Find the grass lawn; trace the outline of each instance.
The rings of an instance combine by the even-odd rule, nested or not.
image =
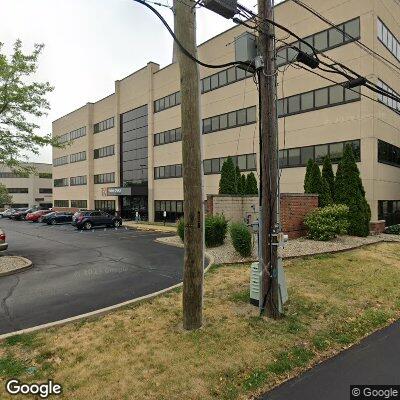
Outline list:
[[[105,316],[43,331],[38,333],[12,337],[0,343],[0,379],[5,380],[11,376],[20,378],[25,382],[52,379],[63,385],[64,399],[138,399],[143,400],[202,399],[247,399],[268,389],[359,341],[363,337],[400,317],[400,244],[384,243],[345,253],[294,260],[285,262],[290,298],[284,319],[277,321],[260,318],[256,309],[248,304],[249,266],[221,266],[212,268],[205,278],[204,326],[201,330],[190,333],[181,330],[181,291],[175,291],[139,305],[126,308]],[[9,399],[4,390],[4,385],[0,385],[0,399]]]

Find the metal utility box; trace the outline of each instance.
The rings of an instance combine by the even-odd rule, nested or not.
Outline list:
[[[256,306],[259,306],[260,294],[260,288],[261,274],[259,270],[259,264],[260,263],[256,262],[251,264],[250,283],[250,303]]]
[[[232,19],[235,15],[237,12],[237,0],[204,0],[204,6],[209,9],[228,19]]]
[[[257,55],[256,36],[249,32],[244,32],[243,34],[235,38],[235,61],[247,62],[251,62],[253,65]],[[237,67],[246,70],[250,69],[244,65],[239,65]]]

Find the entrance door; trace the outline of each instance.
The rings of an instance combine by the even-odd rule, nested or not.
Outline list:
[[[135,219],[135,215],[136,211],[139,213],[141,220],[148,220],[148,196],[122,196],[122,212],[121,214],[122,218]]]

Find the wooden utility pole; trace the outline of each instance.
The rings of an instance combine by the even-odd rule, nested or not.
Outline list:
[[[183,328],[189,330],[199,329],[202,325],[203,289],[204,261],[204,243],[203,178],[201,148],[200,90],[200,84],[198,64],[187,56],[179,49],[178,54],[181,88],[181,116],[182,138],[182,154],[185,228],[184,233],[184,245],[185,249],[184,258],[183,293]],[[191,0],[174,0],[175,28],[175,35],[184,48],[197,59],[196,30],[196,13],[195,2]]]
[[[262,273],[261,295],[260,299],[267,315],[277,319],[280,315],[278,308],[279,295],[278,278],[278,257],[277,234],[279,229],[278,224],[279,193],[278,188],[278,134],[276,106],[276,73],[275,48],[275,26],[265,21],[274,19],[273,0],[258,0],[258,8],[261,32],[259,36],[259,50],[264,63],[264,67],[260,74],[260,102],[259,106],[261,111],[260,124],[260,213],[261,253]]]

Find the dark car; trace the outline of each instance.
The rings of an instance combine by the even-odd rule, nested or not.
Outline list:
[[[44,222],[48,224],[49,225],[55,225],[59,223],[71,223],[74,213],[72,212],[67,212],[61,211],[63,212],[55,212],[43,217],[42,222]]]
[[[78,229],[82,229],[89,230],[95,226],[109,226],[118,227],[122,225],[122,219],[118,216],[114,216],[102,211],[79,211],[74,214],[72,221],[72,225],[77,227]]]
[[[27,214],[35,211],[34,209],[24,208],[17,208],[10,216],[11,219],[16,220],[24,220]]]

